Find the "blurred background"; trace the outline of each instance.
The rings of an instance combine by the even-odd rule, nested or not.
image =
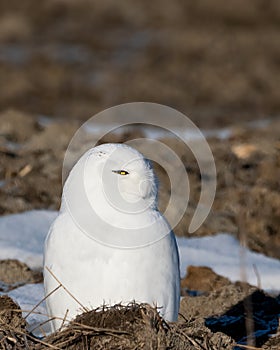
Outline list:
[[[60,203],[62,162],[69,141],[81,123],[103,109],[126,102],[141,101],[162,103],[181,111],[205,131],[215,158],[218,184],[216,197],[210,216],[195,235],[205,235],[228,231],[239,238],[242,232],[246,232],[249,248],[280,259],[280,173],[280,4],[279,0],[231,1],[217,0],[175,1],[161,0],[124,1],[54,0],[43,1],[27,0],[20,3],[16,0],[0,1],[0,215],[39,208],[58,209]],[[188,172],[191,188],[189,208],[181,223],[175,230],[177,235],[188,235],[187,228],[200,195],[200,173],[195,160],[188,151],[173,138],[164,140],[180,157]],[[161,184],[160,203],[162,209],[169,199],[169,183],[162,168],[156,168]],[[139,130],[135,133],[128,132],[108,136],[102,142],[123,142],[142,134]]]
[[[214,0],[182,1],[178,0],[130,1],[50,0],[46,1],[26,0],[20,3],[16,0],[0,1],[0,111],[10,108],[45,116],[86,120],[95,113],[110,106],[131,101],[150,101],[166,104],[185,113],[200,126],[214,127],[238,121],[279,115],[280,105],[279,91],[280,81],[280,4],[278,0],[232,1]]]

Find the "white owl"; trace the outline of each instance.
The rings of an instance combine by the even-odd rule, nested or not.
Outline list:
[[[66,290],[61,286],[46,299],[48,313],[55,318],[51,321],[53,332],[61,327],[63,317],[71,319],[83,311],[81,305],[90,310],[103,305],[126,304],[132,301],[149,303],[158,307],[161,314],[167,321],[176,321],[178,316],[180,296],[179,258],[175,237],[167,221],[157,209],[157,185],[151,165],[138,151],[124,144],[103,144],[92,149],[82,156],[72,170],[64,186],[60,213],[51,228],[45,242],[44,265],[44,286],[46,295],[52,292],[59,284],[54,276],[62,283]]]

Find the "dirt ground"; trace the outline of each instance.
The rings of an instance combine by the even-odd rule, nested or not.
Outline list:
[[[279,191],[280,179],[279,173],[280,157],[280,119],[274,119],[266,125],[260,128],[241,123],[230,128],[232,135],[228,138],[222,140],[218,138],[209,138],[208,141],[213,153],[217,170],[217,188],[215,200],[209,216],[205,222],[193,235],[198,236],[213,234],[219,232],[230,232],[238,238],[242,236],[248,246],[255,251],[264,253],[272,257],[280,258],[280,195]],[[43,126],[35,116],[13,110],[1,113],[0,135],[0,175],[2,180],[0,188],[0,211],[2,215],[38,208],[59,209],[62,186],[61,177],[63,159],[68,143],[78,127],[77,121],[64,121],[52,122]],[[186,169],[190,183],[190,197],[188,209],[182,220],[175,229],[175,233],[179,236],[189,236],[188,227],[200,195],[200,172],[196,161],[191,153],[182,142],[173,138],[166,138],[160,140],[177,153]],[[170,197],[170,183],[166,173],[161,167],[155,164],[155,170],[159,179],[160,187],[159,203],[161,209],[165,209]],[[108,134],[99,142],[124,142],[139,136],[140,131],[135,129],[130,132],[116,135]],[[19,130],[18,125],[23,125]]]
[[[181,300],[180,314],[178,322],[172,323],[165,322],[158,314],[157,310],[148,305],[132,304],[128,306],[117,305],[111,308],[105,307],[87,312],[79,316],[66,327],[59,331],[42,339],[38,339],[27,331],[25,319],[21,315],[21,309],[7,296],[0,296],[0,324],[1,344],[3,349],[98,349],[234,349],[278,349],[280,337],[279,319],[280,307],[280,297],[271,296],[256,288],[246,284],[238,283],[233,283],[221,276],[215,274],[211,269],[204,267],[189,267],[189,273],[183,285],[191,284],[200,291],[199,295],[187,295]],[[17,271],[25,271],[27,267],[21,266]],[[11,261],[2,262],[10,267]],[[202,283],[198,284],[199,279]]]
[[[120,3],[112,0],[96,1],[55,0],[39,3],[35,0],[27,0],[20,4],[15,0],[0,2],[0,102],[1,110],[12,107],[22,111],[54,117],[85,119],[106,107],[130,101],[152,101],[171,106],[192,117],[199,126],[230,123],[234,121],[279,115],[280,54],[279,39],[280,5],[278,0],[232,1],[226,3],[222,0],[202,0],[191,2],[161,0],[149,1],[135,1],[125,0]]]
[[[278,0],[234,1],[210,0],[190,2],[174,1],[94,1],[50,0],[46,2],[27,0],[20,4],[14,0],[7,2],[0,2],[0,216],[37,208],[58,209],[60,204],[62,160],[69,141],[80,125],[95,113],[117,104],[134,101],[147,101],[161,103],[175,108],[185,114],[205,131],[227,128],[228,137],[220,138],[213,132],[207,139],[214,155],[217,171],[217,190],[215,200],[209,217],[194,235],[201,236],[229,231],[252,250],[280,259],[280,92],[280,4]],[[246,343],[267,349],[278,349],[280,345],[279,324],[279,297],[270,296],[250,286],[233,284],[205,268],[189,268],[187,277],[182,282],[181,318],[177,324],[166,325],[148,306],[132,306],[127,310],[117,306],[114,310],[104,310],[102,321],[94,312],[81,322],[95,329],[74,325],[72,329],[46,340],[58,348],[91,348],[231,349],[236,342]],[[25,323],[10,300],[5,297],[0,297],[0,345],[5,349],[48,348],[25,331]],[[166,136],[160,140],[178,153],[188,173],[191,189],[188,210],[174,232],[180,236],[190,236],[187,230],[200,194],[200,173],[196,161],[189,150],[179,141]],[[0,261],[0,291],[7,291],[25,283],[40,282],[42,278],[40,271],[32,271],[22,263],[14,261]],[[162,168],[154,164],[161,185],[159,200],[160,208],[164,209],[169,198],[170,182]],[[107,135],[99,142],[124,142],[144,134],[142,129],[136,128],[118,134]],[[254,327],[256,339],[248,336]],[[97,338],[96,347],[91,344]]]
[[[232,349],[235,343],[246,343],[269,349],[277,349],[280,341],[278,328],[280,309],[279,297],[266,295],[260,290],[232,283],[206,268],[189,268],[187,276],[182,282],[182,290],[181,317],[178,323],[166,326],[153,311],[151,317],[148,311],[140,312],[138,308],[123,313],[117,308],[110,316],[121,321],[123,316],[126,323],[106,326],[90,322],[82,326],[76,325],[55,336],[42,340],[62,349],[82,349],[86,346],[95,349],[109,348],[130,349],[134,348],[199,349]],[[194,236],[214,234],[218,232],[230,232],[243,240],[253,250],[278,258],[280,249],[279,226],[280,195],[279,190],[279,156],[280,146],[279,131],[280,121],[276,119],[259,129],[240,122],[238,127],[231,127],[231,135],[228,139],[208,138],[216,162],[218,186],[215,200],[209,217]],[[66,146],[77,125],[75,121],[68,122],[62,121],[42,125],[35,116],[12,110],[1,113],[1,145],[0,150],[1,168],[0,209],[2,215],[37,208],[59,209],[61,185],[61,167]],[[181,142],[173,138],[166,138],[161,140],[175,150],[185,165],[188,173],[191,187],[189,209],[180,223],[175,229],[177,235],[189,235],[187,229],[200,193],[200,174],[195,160]],[[0,261],[0,289],[4,292],[30,282],[40,282],[42,278],[39,271],[32,271],[25,265],[16,261]],[[16,349],[25,348],[27,343],[30,348],[45,348],[45,345],[37,340],[24,329],[8,325],[0,326],[4,347],[9,349],[8,344],[15,342]],[[155,169],[160,181],[160,206],[164,208],[169,198],[169,181],[165,172],[155,163]],[[102,141],[123,142],[138,135],[141,131],[133,130],[129,133],[106,136]],[[248,337],[246,316],[251,309],[255,338]],[[17,125],[25,125],[19,131]]]

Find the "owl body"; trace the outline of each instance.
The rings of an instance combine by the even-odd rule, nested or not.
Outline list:
[[[67,321],[87,309],[93,309],[104,305],[127,304],[134,301],[138,303],[148,303],[158,307],[161,315],[168,321],[176,321],[178,316],[180,296],[179,258],[175,237],[168,223],[158,210],[155,202],[157,193],[154,178],[150,167],[140,153],[128,147],[102,145],[97,147],[84,158],[85,162],[79,161],[72,171],[64,187],[61,211],[51,228],[45,242],[44,265],[44,282],[48,314],[53,317],[52,324],[52,331],[59,329],[66,314]],[[120,202],[118,194],[109,199],[105,191],[111,194],[116,189],[112,184],[116,178],[118,191],[125,194],[123,206],[116,208],[116,203]],[[86,196],[81,195],[81,190],[75,192],[80,185],[76,180],[80,178],[81,173],[85,175],[83,180]],[[54,291],[59,284],[58,279],[63,286]],[[100,177],[100,167],[106,164],[102,169]]]

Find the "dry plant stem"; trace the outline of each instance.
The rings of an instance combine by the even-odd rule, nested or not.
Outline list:
[[[62,350],[59,347],[49,344],[48,343],[41,340],[32,336],[29,334],[21,331],[17,329],[16,330],[14,329],[15,332],[31,339],[34,341],[44,345],[50,348],[58,350]],[[10,348],[8,347],[4,348],[6,349]],[[11,329],[13,329],[12,327]]]
[[[199,343],[195,340],[193,339],[183,332],[178,328],[176,327],[178,332],[181,336],[185,338],[197,349],[207,350],[203,345]]]
[[[79,326],[79,328],[86,329],[97,332],[103,332],[107,334],[114,335],[114,336],[119,334],[119,335],[123,334],[130,335],[130,333],[125,331],[119,330],[110,329],[106,328],[99,328],[93,327],[80,323],[76,322],[72,322],[72,326],[73,325]]]
[[[35,341],[44,345],[50,348],[58,350],[62,350],[58,347],[53,345],[38,339],[39,338],[32,337],[31,335],[27,334],[27,338],[28,337],[34,341]],[[24,334],[25,335],[22,331],[21,334]]]
[[[67,309],[62,322],[61,326],[60,326],[59,330],[60,332],[63,327],[66,321],[69,310],[70,309]]]
[[[24,335],[25,346],[27,350],[30,349],[29,345],[28,344],[27,337],[28,336]]]
[[[261,350],[261,348],[248,345],[239,344],[235,344],[234,346],[250,350]]]
[[[93,327],[91,326],[76,322],[71,321],[71,319],[66,319],[67,322],[71,322],[72,325],[80,326],[78,327],[81,328],[86,329],[97,332],[101,332],[108,333],[112,335],[119,334],[123,334],[130,335],[130,333],[125,331],[117,330],[106,328]],[[64,320],[64,318],[60,317],[52,317],[48,314],[40,312],[36,312],[34,311],[31,313],[42,315],[48,317],[52,319]],[[23,312],[30,312],[29,310],[13,309],[6,309],[6,311],[10,311],[22,313]],[[41,324],[44,324],[51,320],[47,320],[49,321],[45,321]]]
[[[237,220],[238,225],[238,229],[240,244],[240,264],[241,280],[246,283],[247,282],[246,267],[246,255],[245,250],[247,246],[247,240],[246,233],[244,230],[244,224],[246,216],[249,213],[243,209],[238,216]],[[249,296],[244,300],[245,322],[246,329],[247,335],[247,345],[255,347],[254,325],[253,314],[252,303]]]
[[[256,265],[254,264],[253,263],[253,268],[256,275],[257,281],[257,285],[259,289],[262,289],[261,282],[261,280],[259,272]]]
[[[25,319],[32,313],[33,313],[34,310],[43,302],[51,295],[61,287],[61,285],[58,286],[48,294],[33,307],[31,311],[29,311],[29,313],[23,318]]]
[[[40,323],[40,324],[30,330],[30,333],[32,333],[37,329],[39,328],[42,332],[44,335],[45,336],[47,336],[43,330],[44,329],[41,329],[42,326],[50,322],[55,319],[57,318],[53,317],[45,321]]]
[[[39,330],[40,328],[41,334],[43,334],[43,337],[46,337],[47,335],[43,328],[42,329],[42,324],[40,324],[39,328],[38,326]]]
[[[18,173],[18,176],[23,177],[27,175],[27,174],[31,172],[33,167],[29,164],[25,165]]]
[[[66,292],[78,303],[85,312],[88,312],[89,311],[83,304],[79,302],[75,296],[68,290],[54,274],[46,265],[46,269],[53,277]]]

